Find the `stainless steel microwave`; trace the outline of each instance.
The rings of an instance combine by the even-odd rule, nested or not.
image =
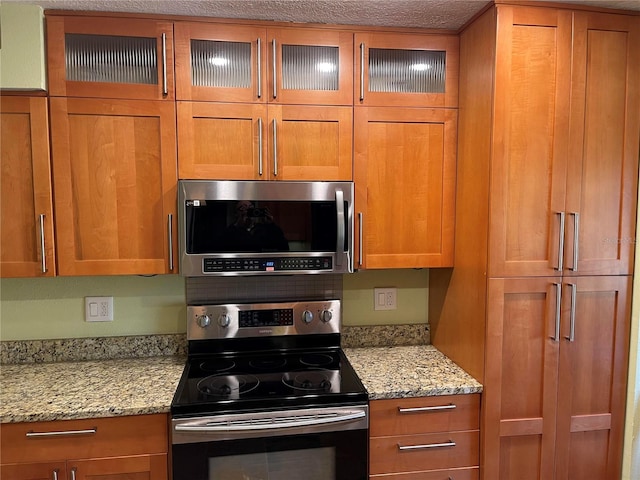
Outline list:
[[[178,186],[178,205],[180,264],[181,275],[189,277],[225,275],[270,275],[304,273],[342,273],[353,272],[353,210],[354,182],[247,181],[181,180]]]

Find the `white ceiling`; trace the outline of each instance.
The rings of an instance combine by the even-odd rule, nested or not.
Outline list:
[[[138,12],[162,14],[302,22],[402,27],[457,29],[487,4],[489,0],[0,0],[4,2],[15,2],[37,4],[47,9],[89,10],[104,11]],[[640,10],[640,0],[565,0],[565,3],[575,3],[602,7],[635,10]]]

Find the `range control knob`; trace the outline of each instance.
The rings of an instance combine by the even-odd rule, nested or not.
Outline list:
[[[198,325],[202,328],[206,328],[210,325],[211,321],[210,317],[208,315],[204,314],[205,315],[200,315],[196,317],[196,321]]]
[[[313,314],[311,311],[307,310],[304,310],[302,314],[302,321],[306,324],[308,324],[312,322],[313,318]]]
[[[226,328],[230,325],[231,321],[230,315],[226,313],[222,313],[218,318],[218,323],[220,327]]]
[[[331,311],[329,310],[323,310],[320,317],[322,321],[322,322],[326,323],[330,321],[333,317],[333,315]]]

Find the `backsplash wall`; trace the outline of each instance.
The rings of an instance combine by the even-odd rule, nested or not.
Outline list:
[[[67,277],[28,279],[0,279],[0,341],[25,340],[184,333],[186,329],[185,304],[185,278],[175,275],[162,275],[153,277],[124,276],[110,277]],[[377,325],[427,324],[428,286],[428,270],[381,270],[377,271],[364,271],[342,276],[344,324],[352,326]],[[84,296],[114,296],[114,322],[89,322],[84,321]],[[398,309],[390,311],[373,311],[373,291],[374,287],[398,287]],[[328,288],[339,288],[340,280],[327,275]],[[306,280],[301,280],[303,286]]]

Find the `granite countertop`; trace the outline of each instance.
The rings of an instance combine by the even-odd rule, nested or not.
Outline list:
[[[46,421],[159,413],[169,412],[170,404],[185,364],[185,356],[163,356],[142,358],[6,365],[0,366],[0,423]],[[410,346],[346,348],[345,352],[367,389],[372,399],[476,393],[482,391],[482,386],[431,345]]]

